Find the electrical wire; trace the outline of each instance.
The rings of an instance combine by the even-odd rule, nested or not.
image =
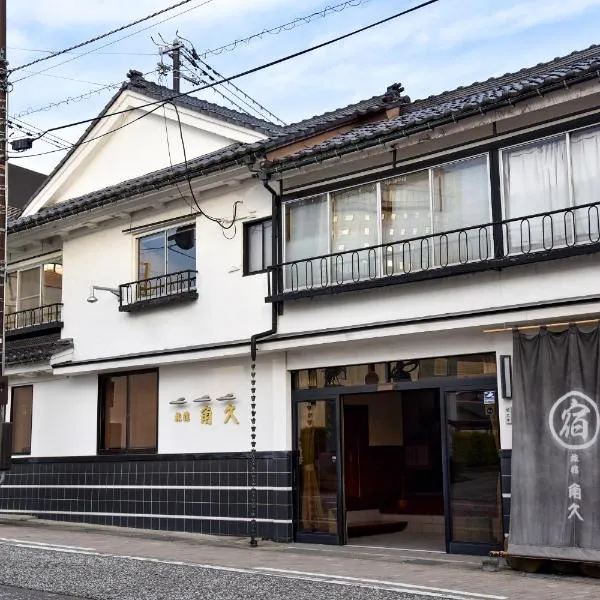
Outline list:
[[[40,112],[44,112],[63,105],[67,105],[71,103],[89,99],[94,95],[110,89],[115,89],[120,88],[123,84],[122,80],[111,84],[108,84],[98,89],[94,89],[77,96],[72,96],[37,107],[30,107],[20,113],[16,113],[13,118],[23,117]],[[143,74],[143,78],[156,72],[159,69],[154,69]]]
[[[94,138],[76,143],[72,147],[76,147],[82,144],[87,143],[121,129],[156,111],[161,106],[167,103],[172,103],[175,99],[188,96],[193,93],[214,87],[217,85],[243,77],[283,63],[348,38],[436,3],[441,0],[428,0],[412,7],[342,35],[304,49],[220,80],[220,81],[199,87],[183,93],[176,93],[160,100],[153,101],[129,108],[67,124],[50,128],[45,133],[60,130],[87,123],[99,121],[106,118],[151,106],[155,107],[132,121]],[[48,154],[55,151],[21,156],[23,158],[28,158]],[[14,158],[19,158],[17,154]]]
[[[132,27],[152,19],[163,14],[193,1],[194,0],[182,0],[177,3],[155,12],[151,14],[110,31],[64,49],[54,52],[47,56],[39,58],[24,64],[8,70],[9,74],[39,63],[76,50],[92,43],[96,42]]]
[[[7,121],[7,127],[11,129],[20,131],[26,135],[32,137],[39,134],[42,130],[32,125],[18,119],[11,117],[9,117]],[[73,144],[57,136],[51,135],[43,139],[49,143],[62,150],[68,149]]]
[[[236,219],[237,221],[237,206],[243,202],[236,200],[233,205],[233,216],[231,220],[216,218],[209,215],[200,207],[195,195],[189,174],[187,155],[179,109],[174,103],[171,103],[176,112],[184,159],[186,179],[193,200],[198,210],[198,214],[219,225],[222,228],[223,236],[225,231],[233,228],[233,235],[226,239],[233,239],[237,232]],[[228,225],[224,225],[225,221],[229,223]]]
[[[135,36],[142,32],[155,27],[158,25],[201,7],[214,1],[215,0],[205,0],[199,4],[145,27],[88,51],[76,55],[66,60],[62,61],[43,70],[34,72],[31,74],[11,82],[14,84],[30,78],[82,57],[96,52],[101,49],[115,44],[125,39]],[[17,70],[31,65],[42,60],[46,60],[52,57],[45,57],[9,71],[9,74]],[[65,53],[61,51],[53,56]],[[186,0],[187,3],[192,0]]]
[[[229,81],[226,85],[237,91],[228,90],[233,96],[239,100],[262,119],[269,121],[275,120],[285,126],[285,122],[240,88]],[[215,83],[217,80],[210,72],[221,78],[225,77],[207,63],[199,58],[192,44],[187,40],[190,43],[191,49],[184,46],[181,48],[184,50],[183,57],[196,69]],[[198,62],[205,68],[199,67]],[[242,112],[247,112],[244,108]],[[225,88],[225,85],[221,87]]]
[[[154,56],[154,53],[132,52],[98,52],[99,55],[112,55],[135,56]],[[52,54],[56,51],[51,50],[41,49],[35,49],[19,47],[11,46],[7,46],[7,50],[13,50],[26,52],[45,53]],[[68,50],[63,52],[63,54],[73,54],[74,52]]]

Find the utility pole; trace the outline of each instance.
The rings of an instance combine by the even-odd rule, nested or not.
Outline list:
[[[175,92],[178,93],[180,92],[181,55],[181,47],[182,45],[178,38],[176,38],[173,43],[172,48],[171,55],[173,63],[172,78],[172,87]]]
[[[2,338],[2,362],[0,366],[0,422],[6,420],[5,412],[8,398],[8,388],[4,372],[5,341],[4,308],[6,274],[7,210],[7,185],[8,175],[7,138],[7,116],[8,84],[6,44],[7,23],[6,19],[7,11],[7,0],[0,0],[0,329]]]

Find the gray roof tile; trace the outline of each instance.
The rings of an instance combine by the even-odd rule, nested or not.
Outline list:
[[[6,340],[6,364],[13,366],[21,364],[43,363],[48,361],[53,354],[60,350],[73,347],[73,339],[60,339],[60,333],[51,333],[33,337],[11,340]]]

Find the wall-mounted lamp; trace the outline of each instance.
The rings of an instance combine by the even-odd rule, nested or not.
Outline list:
[[[206,403],[211,401],[211,397],[207,394],[193,400],[194,403]]]
[[[235,394],[231,393],[229,393],[219,397],[217,397],[218,402],[219,401],[228,401],[230,402],[236,399],[236,398]]]
[[[500,368],[501,390],[502,396],[506,399],[512,399],[512,374],[511,355],[500,355]]]
[[[111,293],[117,297],[120,297],[120,293],[118,289],[103,286],[99,286],[93,285],[90,289],[90,294],[86,301],[89,303],[94,303],[98,301],[98,299],[95,294],[96,291],[106,291]]]
[[[187,404],[187,402],[185,398],[184,397],[180,397],[175,400],[170,401],[169,404],[179,406]]]

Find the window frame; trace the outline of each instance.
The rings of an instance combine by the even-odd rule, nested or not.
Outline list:
[[[62,256],[49,257],[45,262],[24,265],[14,269],[8,268],[6,272],[6,279],[12,275],[16,275],[16,288],[15,311],[10,311],[6,310],[7,314],[17,313],[24,310],[36,310],[34,309],[52,305],[57,303],[46,304],[44,301],[44,274],[46,265],[61,265],[61,279],[64,273],[63,268]],[[38,290],[39,306],[29,309],[22,308],[21,287],[21,273],[36,269],[38,269],[39,275],[38,279],[39,281]],[[61,302],[62,304],[62,279],[61,281]],[[6,298],[5,300],[5,308],[6,306]]]
[[[377,235],[378,241],[376,245],[380,247],[383,243],[382,204],[383,199],[382,184],[390,180],[417,173],[427,173],[429,184],[429,206],[431,225],[431,236],[441,232],[434,233],[433,220],[433,204],[434,200],[433,183],[433,173],[437,168],[462,163],[480,158],[485,158],[487,190],[488,218],[487,223],[493,223],[493,205],[494,201],[492,186],[492,167],[489,150],[482,150],[472,154],[421,166],[417,166],[392,175],[388,174],[364,181],[341,186],[318,193],[313,193],[283,201],[281,214],[282,226],[282,263],[287,263],[287,235],[286,228],[288,207],[297,202],[319,197],[324,197],[327,205],[328,225],[328,248],[326,256],[333,254],[332,243],[332,194],[361,187],[370,184],[374,184],[377,200],[377,218],[378,228]],[[384,277],[382,261],[380,259],[377,279]],[[493,250],[494,244],[493,238],[490,243]],[[503,149],[499,150],[500,157]],[[307,257],[307,260],[315,257]]]
[[[97,430],[97,455],[122,455],[145,454],[158,454],[158,449],[160,402],[159,391],[160,389],[159,368],[150,368],[148,369],[125,371],[115,371],[108,373],[103,373],[98,376],[98,407]],[[126,441],[129,437],[130,391],[130,376],[147,374],[150,373],[156,373],[156,437],[154,446],[151,448],[104,448],[105,418],[105,405],[106,401],[105,390],[105,382],[113,377],[127,377],[127,420]]]
[[[264,241],[265,223],[271,223],[271,237],[270,242],[272,245],[273,237],[273,220],[271,216],[267,217],[261,218],[246,222],[243,225],[243,276],[247,276],[265,273],[268,271],[268,267],[273,265],[273,260],[271,260],[271,265],[265,266],[265,246]],[[262,269],[258,270],[250,270],[250,228],[261,225],[262,233]]]
[[[198,248],[197,241],[197,233],[198,231],[196,219],[174,224],[166,225],[160,228],[151,228],[133,236],[134,249],[133,254],[133,268],[134,276],[132,281],[143,281],[146,279],[140,278],[140,240],[153,235],[162,234],[165,242],[164,250],[163,273],[153,277],[163,277],[167,275],[167,246],[166,241],[167,230],[189,227],[193,227],[194,231],[195,249],[195,268],[192,270],[197,272],[198,257],[197,252]]]
[[[27,384],[29,385],[11,386],[11,393],[10,420],[12,424],[13,432],[12,439],[13,439],[11,452],[13,456],[31,456],[32,434],[33,399],[33,384]],[[28,388],[31,390],[31,401],[30,418],[28,426],[29,432],[29,448],[19,452],[15,451],[15,443],[16,437],[15,432],[16,428],[15,421],[15,391]]]

